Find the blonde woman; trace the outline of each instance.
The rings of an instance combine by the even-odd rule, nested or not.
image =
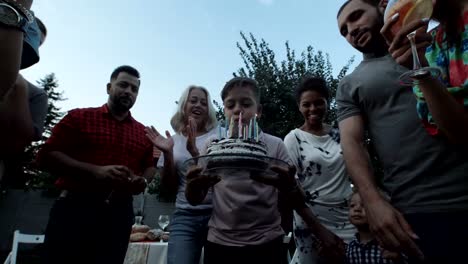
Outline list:
[[[168,264],[192,264],[199,263],[202,248],[206,242],[207,230],[207,224],[212,212],[211,193],[209,193],[202,203],[196,206],[189,205],[185,197],[186,173],[188,168],[184,164],[185,160],[198,156],[201,150],[206,144],[208,140],[216,136],[216,114],[209,93],[206,88],[199,86],[189,86],[182,94],[179,100],[177,111],[171,119],[171,125],[176,134],[172,136],[167,130],[164,137],[153,127],[147,129],[147,136],[162,153],[157,165],[161,169],[161,180],[163,187],[177,193],[176,204],[176,210],[172,218],[170,229],[171,233],[169,241]]]

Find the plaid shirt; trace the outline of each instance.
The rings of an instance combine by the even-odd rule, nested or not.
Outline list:
[[[64,153],[76,160],[101,166],[108,165],[122,165],[126,166],[135,174],[141,176],[146,169],[154,166],[153,161],[153,145],[146,137],[143,125],[135,120],[130,114],[125,120],[121,121],[116,120],[108,110],[107,103],[101,107],[93,108],[76,109],[72,110],[53,128],[51,136],[44,145],[38,154],[38,162],[40,165],[44,155],[52,151],[59,151]],[[56,185],[62,189],[82,191],[92,191],[101,190],[94,180],[76,180],[76,178],[59,176]]]
[[[381,251],[377,242],[375,239],[368,242],[364,244],[360,243],[359,234],[356,234],[356,238],[349,243],[347,247],[346,254],[346,263],[349,264],[392,264],[393,262],[382,257]]]

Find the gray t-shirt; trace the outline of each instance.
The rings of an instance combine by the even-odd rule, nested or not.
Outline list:
[[[46,92],[42,89],[39,88],[28,82],[28,96],[30,112],[32,119],[34,131],[34,136],[33,140],[36,141],[41,139],[41,136],[44,131],[44,126],[46,118],[48,111],[48,98]]]
[[[468,161],[461,149],[449,144],[444,138],[430,136],[425,130],[416,112],[416,101],[410,87],[405,87],[398,84],[398,77],[407,70],[398,64],[388,55],[383,57],[373,57],[365,58],[352,73],[342,80],[337,91],[338,117],[339,122],[351,116],[361,115],[364,119],[378,156],[384,168],[383,185],[389,193],[393,204],[404,213],[425,213],[447,211],[468,210]]]
[[[209,224],[208,241],[222,245],[231,246],[260,245],[271,241],[284,234],[281,225],[281,217],[278,208],[278,192],[276,188],[250,179],[250,175],[244,171],[230,171],[228,175],[221,175],[222,180],[214,185],[213,198],[213,212]],[[265,143],[267,147],[267,156],[291,163],[285,146],[281,139],[265,133],[261,133],[258,138]]]

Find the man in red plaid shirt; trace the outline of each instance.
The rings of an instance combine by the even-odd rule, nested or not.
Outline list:
[[[107,85],[108,103],[100,107],[71,110],[54,128],[50,137],[38,154],[38,164],[58,177],[56,184],[63,191],[52,207],[45,235],[45,263],[123,263],[134,218],[132,202],[132,195],[140,193],[146,188],[147,180],[153,177],[155,170],[153,160],[153,146],[145,135],[144,125],[134,120],[129,111],[135,102],[138,94],[140,83],[138,71],[130,66],[122,66],[114,70]]]

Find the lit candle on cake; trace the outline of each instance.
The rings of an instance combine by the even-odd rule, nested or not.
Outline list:
[[[253,123],[253,119],[251,118],[249,123],[248,130],[248,139],[252,139],[253,135],[253,125],[252,125]]]
[[[234,125],[234,121],[232,117],[230,119],[229,129],[228,138],[231,138],[233,135]]]
[[[224,126],[225,130],[225,134],[224,138],[228,138],[228,130],[229,132],[228,125],[229,125],[227,116],[225,116]]]
[[[242,138],[242,112],[240,112],[238,122],[238,138]]]
[[[255,116],[255,132],[256,130],[255,138],[258,143],[259,140],[259,127],[257,119],[257,113]]]
[[[255,114],[253,121],[253,139],[254,141],[258,141],[258,131],[257,118],[257,114]]]

